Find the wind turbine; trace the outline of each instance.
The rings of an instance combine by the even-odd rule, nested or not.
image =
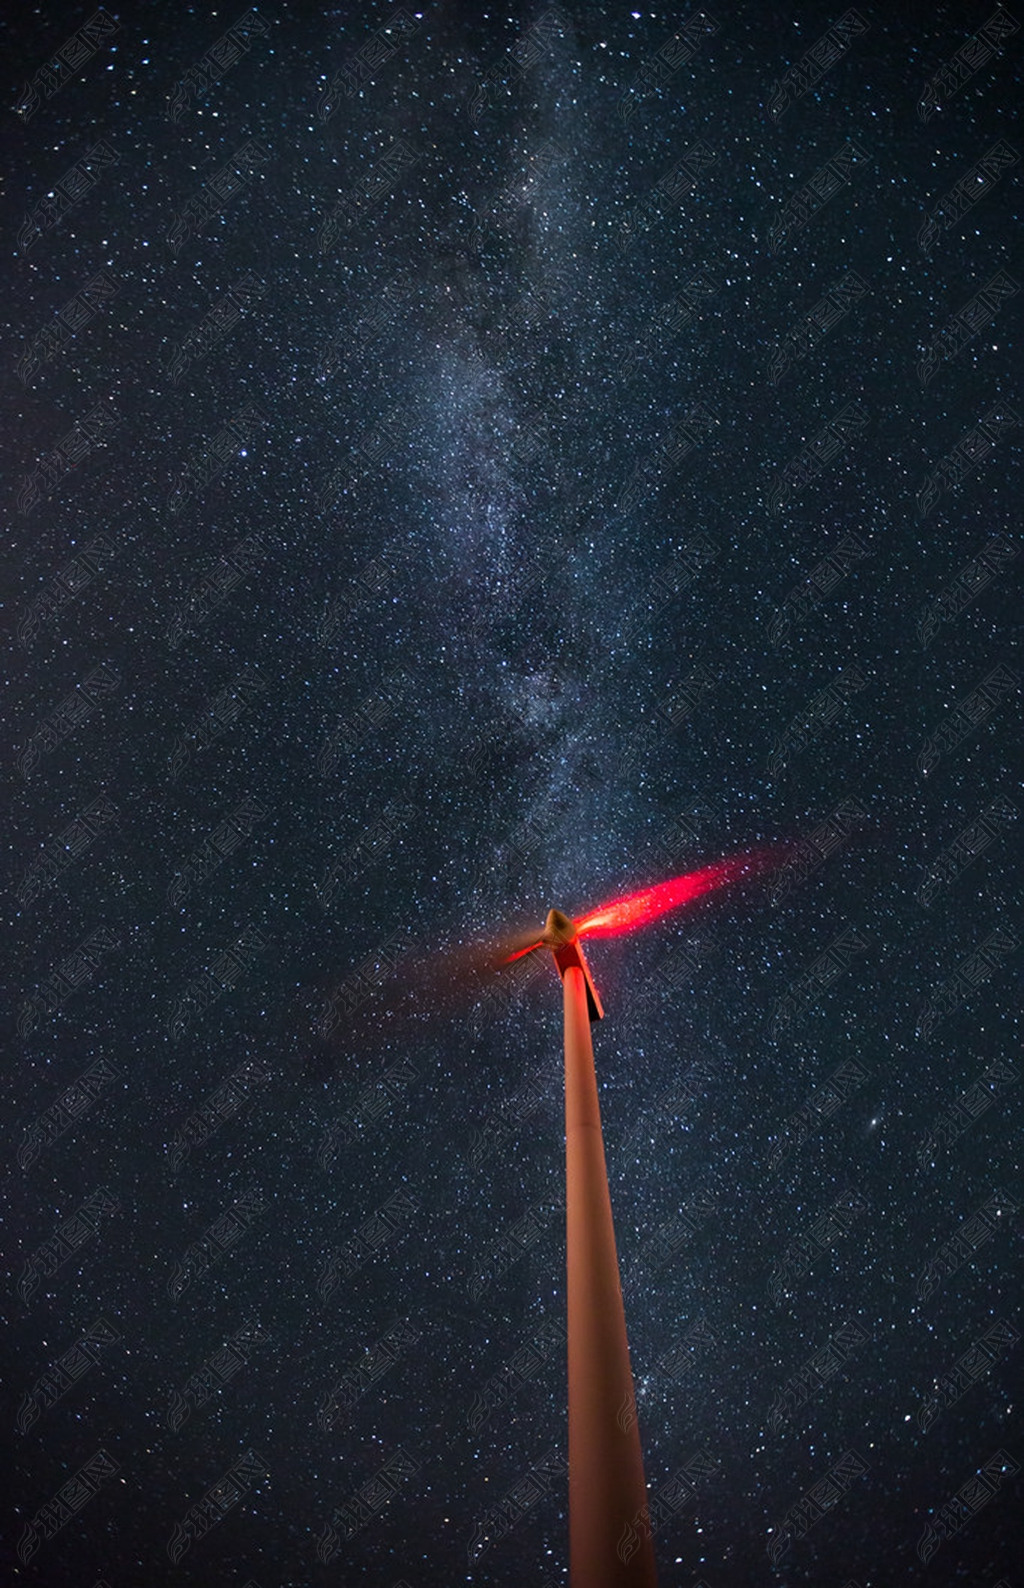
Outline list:
[[[506,964],[542,947],[550,948],[563,985],[564,1013],[568,1337],[570,1588],[656,1588],[657,1578],[605,1158],[590,1025],[605,1015],[581,945],[581,937],[625,933],[700,895],[773,864],[770,850],[733,858],[613,901],[575,920],[551,908],[540,936],[507,956]]]

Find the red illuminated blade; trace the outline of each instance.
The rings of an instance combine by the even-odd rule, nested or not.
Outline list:
[[[778,864],[779,858],[773,851],[763,850],[723,861],[621,898],[595,910],[575,922],[579,935],[607,936],[628,932],[655,919],[665,912],[726,884]]]

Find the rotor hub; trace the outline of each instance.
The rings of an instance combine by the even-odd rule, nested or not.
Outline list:
[[[573,920],[559,910],[552,908],[548,912],[541,941],[550,948],[556,949],[574,941],[577,936],[577,930]]]

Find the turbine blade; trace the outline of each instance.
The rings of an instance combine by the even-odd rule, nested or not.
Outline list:
[[[544,946],[543,941],[539,940],[531,943],[524,947],[517,949],[505,958],[504,963],[508,964]]]
[[[608,936],[632,931],[667,911],[694,900],[718,887],[784,863],[791,849],[790,845],[775,845],[725,860],[612,901],[584,915],[576,923],[579,935]]]

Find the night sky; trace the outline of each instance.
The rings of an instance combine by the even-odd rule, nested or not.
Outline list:
[[[621,5],[275,4],[249,12],[157,5],[22,8],[3,28],[5,305],[2,338],[4,705],[3,1429],[2,1580],[49,1587],[568,1584],[562,1004],[549,954],[489,970],[494,946],[543,921],[770,844],[778,864],[587,952],[606,1012],[593,1041],[639,1418],[662,1586],[1019,1584],[1024,1443],[1013,1394],[1021,1364],[1020,834],[1021,288],[1022,11],[987,0],[928,8],[723,3],[706,12]]]

